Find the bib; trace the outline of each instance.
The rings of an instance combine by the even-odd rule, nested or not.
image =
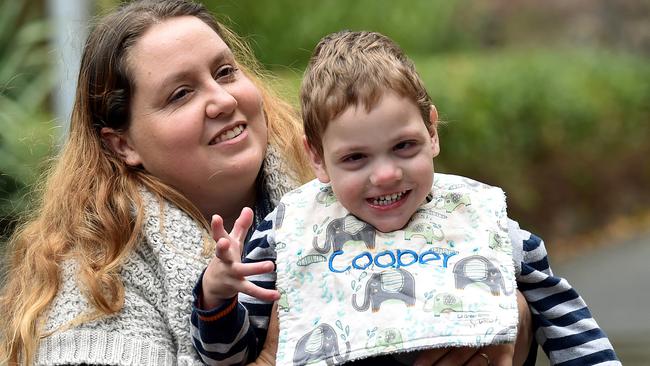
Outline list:
[[[436,347],[471,346],[513,342],[518,321],[512,248],[507,230],[505,197],[502,190],[462,177],[436,173],[430,196],[401,231],[383,233],[352,215],[337,201],[329,185],[314,180],[285,195],[279,205],[274,229],[277,255],[277,287],[281,294],[279,302],[280,331],[277,365],[330,365],[372,356]]]

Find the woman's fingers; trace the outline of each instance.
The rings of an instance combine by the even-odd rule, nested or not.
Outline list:
[[[466,347],[438,348],[421,351],[414,363],[415,366],[429,366],[433,365],[440,366],[449,366],[464,365],[468,366],[505,365],[512,365],[511,361],[512,353],[505,349],[501,349],[502,346],[493,346],[480,349]]]
[[[487,353],[481,352],[481,350],[477,351],[479,352],[474,353],[474,354],[469,360],[466,364],[466,366],[494,366],[498,364],[493,363],[491,359]]]
[[[495,345],[483,347],[477,351],[468,364],[472,366],[484,366],[488,365],[497,366],[495,365],[504,366],[509,366],[513,365],[514,344],[503,344],[499,345]]]
[[[519,315],[518,322],[518,329],[514,348],[513,365],[521,365],[525,363],[533,341],[533,333],[532,316],[527,301],[521,292],[518,289],[516,292]]]
[[[277,352],[279,333],[277,303],[274,303],[268,328],[266,340],[258,358],[248,366],[274,366]]]
[[[464,365],[471,359],[472,359],[477,350],[476,348],[464,347],[450,348],[449,352],[445,353],[444,356],[435,363],[436,366],[445,366]]]
[[[448,348],[437,348],[425,350],[420,352],[415,361],[413,366],[430,366],[435,364],[439,360],[447,353],[451,350]]]

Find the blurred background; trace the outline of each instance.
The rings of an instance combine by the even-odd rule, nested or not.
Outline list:
[[[261,62],[276,78],[278,89],[290,100],[296,103],[301,74],[315,44],[325,34],[343,29],[380,31],[398,42],[415,63],[444,122],[440,129],[441,153],[436,160],[436,171],[468,176],[503,188],[508,196],[509,214],[525,228],[544,238],[556,273],[567,277],[584,297],[615,346],[624,364],[645,364],[650,359],[649,318],[641,306],[650,300],[649,271],[645,262],[650,259],[647,243],[650,233],[650,57],[650,0],[548,0],[543,2],[530,0],[416,0],[400,2],[385,0],[273,0],[205,0],[205,4],[251,44]],[[92,18],[120,3],[114,0],[13,0],[0,3],[0,248],[29,205],[31,189],[65,137],[81,47]]]

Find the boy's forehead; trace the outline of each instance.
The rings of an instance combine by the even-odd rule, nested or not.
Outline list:
[[[341,118],[345,115],[352,115],[369,114],[374,110],[378,108],[380,104],[384,102],[387,96],[396,96],[400,103],[414,105],[419,111],[419,106],[416,100],[412,96],[403,94],[390,89],[386,89],[384,90],[379,90],[372,97],[368,96],[358,96],[352,101],[350,97],[343,103],[338,103],[339,108],[332,108],[323,125],[322,131],[324,134],[332,121],[335,121]],[[337,103],[324,103],[324,105],[336,105]],[[426,121],[422,120],[426,127]]]
[[[344,150],[364,147],[373,144],[373,138],[368,132],[379,127],[383,137],[397,139],[422,132],[421,128],[426,126],[418,107],[410,98],[401,96],[395,93],[386,93],[376,102],[372,106],[361,103],[349,105],[336,116],[329,120],[322,133],[321,140],[331,148]]]

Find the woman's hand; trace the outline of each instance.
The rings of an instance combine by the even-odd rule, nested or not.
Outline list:
[[[527,358],[530,350],[533,339],[533,334],[532,317],[528,303],[522,294],[518,290],[516,291],[519,317],[518,324],[518,331],[515,343],[515,351],[513,359],[513,365],[523,365]]]
[[[279,293],[275,290],[264,289],[248,281],[245,277],[274,271],[274,264],[270,261],[254,263],[241,263],[241,258],[244,240],[253,220],[253,213],[250,208],[244,207],[231,232],[227,233],[224,227],[222,218],[218,215],[214,215],[211,222],[213,237],[216,242],[216,254],[209,264],[203,276],[202,283],[202,290],[201,307],[205,309],[211,309],[216,307],[235,296],[241,292],[264,301],[276,301],[279,297]]]
[[[525,299],[521,293],[516,291],[519,316],[517,339],[514,344],[505,344],[488,346],[480,348],[473,348],[467,347],[432,349],[420,352],[414,364],[416,366],[426,365],[427,366],[434,365],[438,366],[455,365],[482,366],[497,366],[522,365],[525,361],[529,352],[532,339],[532,319],[528,305]]]
[[[275,361],[278,347],[279,329],[279,324],[277,306],[277,302],[273,305],[266,339],[260,354],[254,362],[249,364],[249,366],[275,366]]]
[[[512,365],[515,345],[511,344],[504,344],[500,345],[487,346],[482,348],[476,348],[464,347],[450,348],[432,349],[421,352],[413,365],[418,366],[428,366],[432,365],[441,366],[454,366],[458,365],[475,366],[491,366],[500,365],[508,366]]]

